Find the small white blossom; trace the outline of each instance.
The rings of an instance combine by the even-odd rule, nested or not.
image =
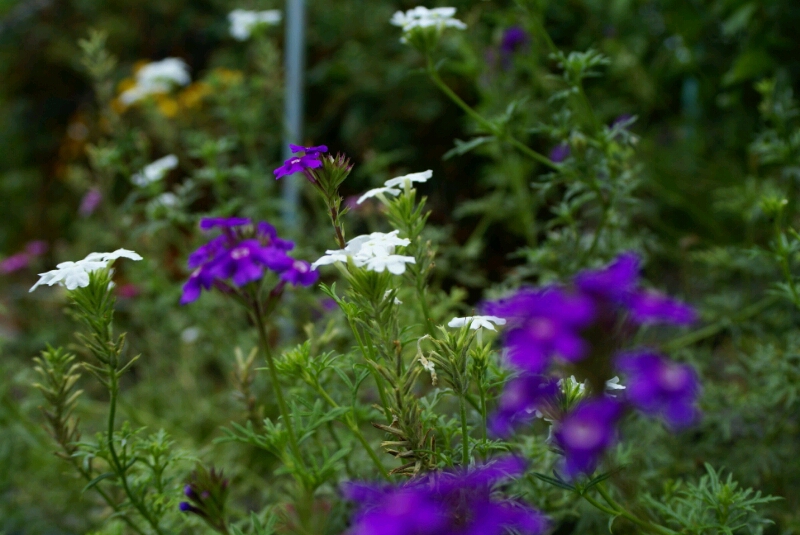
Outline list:
[[[195,326],[184,329],[181,333],[181,340],[187,344],[191,344],[198,340],[201,333],[200,328]]]
[[[429,9],[421,6],[419,6],[405,12],[399,11],[395,13],[390,21],[391,24],[402,28],[404,32],[408,32],[416,28],[425,28],[435,26],[441,29],[451,27],[463,30],[467,28],[467,25],[458,19],[453,18],[456,12],[456,8],[450,7],[445,7]]]
[[[349,256],[348,252],[344,250],[327,250],[325,255],[321,257],[317,260],[311,264],[312,269],[315,269],[319,266],[324,265],[328,265],[332,264],[336,262],[344,262],[346,263]]]
[[[401,305],[403,302],[396,297],[393,299],[393,303],[397,305]],[[387,290],[384,295],[384,299],[385,298],[391,293],[391,290]]]
[[[252,11],[237,9],[228,14],[228,19],[230,23],[230,34],[235,40],[244,41],[249,39],[254,28],[259,24],[272,25],[276,25],[281,22],[282,16],[280,10]]]
[[[389,255],[387,256],[379,256],[368,259],[366,263],[366,267],[368,270],[380,273],[386,270],[393,274],[398,275],[403,274],[406,268],[406,264],[416,264],[415,258],[411,256],[393,255]]]
[[[162,206],[168,208],[177,206],[179,199],[177,195],[171,192],[165,192],[156,197],[153,201],[154,206]]]
[[[131,177],[131,181],[135,186],[143,187],[160,180],[165,176],[168,171],[177,167],[178,163],[178,159],[175,155],[171,154],[157,160],[146,166],[142,170]]]
[[[120,101],[124,104],[129,105],[150,95],[160,93],[166,93],[175,85],[188,85],[191,80],[186,62],[178,58],[167,58],[161,61],[148,63],[136,72],[136,85],[120,94]]]
[[[449,327],[454,328],[460,328],[469,323],[469,329],[476,330],[482,328],[486,328],[496,332],[495,325],[505,325],[507,320],[494,316],[470,316],[468,317],[457,317],[452,319],[448,324]]]
[[[357,200],[357,204],[362,204],[366,199],[374,197],[381,194],[390,194],[396,196],[400,194],[401,190],[395,188],[385,187],[375,188],[370,190],[365,193]]]
[[[624,385],[620,384],[620,380],[618,376],[616,376],[606,381],[605,385],[606,393],[612,397],[616,397],[610,392],[613,391],[625,389],[627,388]]]
[[[70,261],[59,263],[54,270],[39,274],[40,279],[28,292],[34,291],[39,286],[44,284],[50,286],[57,284],[61,284],[69,290],[73,290],[79,287],[85,287],[89,285],[89,273],[105,268],[115,260],[122,257],[134,260],[142,260],[141,256],[134,252],[124,249],[119,249],[111,253],[92,253],[82,260],[75,262]]]
[[[432,170],[428,170],[423,172],[414,173],[390,179],[385,182],[385,187],[393,188],[401,186],[405,188],[410,187],[412,183],[417,182],[421,183],[425,182],[432,177]]]

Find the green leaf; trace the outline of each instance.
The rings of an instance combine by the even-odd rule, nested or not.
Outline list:
[[[563,489],[577,492],[577,489],[573,486],[568,484],[562,480],[542,474],[535,472],[534,471],[533,476],[552,485]]]
[[[454,139],[455,147],[444,154],[442,158],[443,160],[447,160],[453,157],[462,155],[474,149],[479,146],[491,141],[495,140],[495,136],[481,136],[468,141],[463,141],[458,139]]]
[[[92,480],[82,489],[81,493],[83,493],[90,489],[96,485],[101,481],[109,478],[116,477],[116,474],[113,472],[106,472],[96,477]]]
[[[729,86],[744,81],[752,79],[772,71],[775,63],[771,56],[764,50],[759,49],[747,51],[738,57],[728,72],[722,77],[722,86]]]

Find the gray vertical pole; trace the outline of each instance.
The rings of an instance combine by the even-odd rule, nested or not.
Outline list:
[[[283,158],[288,159],[291,155],[288,143],[301,144],[302,138],[305,47],[305,0],[286,0],[285,43],[285,97]],[[283,219],[290,236],[294,238],[299,235],[299,190],[302,181],[300,176],[281,179]]]
[[[302,144],[303,103],[305,57],[305,0],[286,0],[285,37],[285,54],[284,67],[285,71],[283,159],[289,159],[291,155],[289,144]],[[282,216],[285,228],[290,238],[295,239],[300,235],[299,198],[300,187],[305,179],[301,176],[288,176],[281,179],[282,197]],[[280,322],[280,334],[284,342],[293,338],[295,333],[292,320]],[[292,298],[291,291],[284,295],[285,304],[291,306]]]

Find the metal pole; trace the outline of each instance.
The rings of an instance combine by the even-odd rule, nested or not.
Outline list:
[[[302,144],[302,138],[305,47],[305,0],[286,0],[285,43],[285,87],[283,156],[284,160],[290,158],[291,154],[289,147],[289,143]],[[287,232],[294,238],[300,234],[299,202],[299,190],[301,183],[297,177],[287,177],[281,181],[282,195],[282,215]]]

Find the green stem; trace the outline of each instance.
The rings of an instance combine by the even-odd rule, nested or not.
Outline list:
[[[479,400],[480,406],[479,410],[481,414],[482,426],[482,435],[484,440],[488,440],[487,423],[487,411],[485,391],[482,381],[479,385]]]
[[[420,269],[417,273],[417,282],[416,287],[418,300],[419,300],[424,319],[427,334],[434,338],[435,334],[435,331],[433,322],[427,300],[424,285],[424,278]]]
[[[372,363],[375,361],[374,356],[371,351],[372,346],[369,341],[365,342],[362,338],[360,333],[356,325],[348,315],[347,319],[356,340],[372,375],[375,380],[381,402],[388,423],[392,420],[389,408],[388,400],[382,376]]]
[[[469,116],[471,117],[490,133],[499,139],[505,140],[532,159],[542,164],[555,170],[559,170],[560,166],[556,164],[543,155],[531,149],[526,145],[502,130],[482,116],[466,103],[446,85],[437,72],[430,55],[427,59],[428,66],[427,71],[432,80],[437,86],[444,93]]]
[[[464,397],[460,395],[459,398],[462,437],[462,464],[465,469],[469,464],[470,459],[469,450],[469,435],[467,423],[466,401]]]
[[[622,516],[630,521],[647,530],[660,535],[676,535],[676,532],[668,528],[639,518],[628,511],[621,505],[613,499],[605,488],[603,484],[599,482],[596,486],[598,492],[613,510],[614,509],[618,515]]]
[[[383,465],[376,453],[364,436],[355,420],[352,411],[346,414],[346,424],[353,434],[362,445],[369,456],[384,478],[391,480],[389,473]],[[322,387],[318,382],[315,386],[317,391],[332,408],[339,408],[339,406]]]
[[[278,404],[280,412],[287,430],[290,446],[295,457],[299,463],[303,464],[303,460],[299,446],[291,420],[289,411],[283,395],[282,388],[280,384],[274,359],[270,348],[260,304],[256,301],[254,307],[253,318],[257,328],[262,349],[265,355],[271,380]]]
[[[163,535],[157,521],[151,517],[149,512],[137,497],[132,492],[127,482],[126,471],[119,459],[114,444],[114,429],[118,390],[118,378],[117,371],[113,367],[109,366],[109,370],[110,383],[109,388],[110,394],[108,424],[107,429],[107,443],[115,471],[120,480],[124,490],[130,501],[143,517],[152,527],[157,534]]]

